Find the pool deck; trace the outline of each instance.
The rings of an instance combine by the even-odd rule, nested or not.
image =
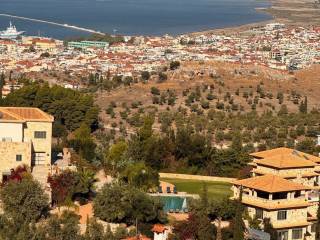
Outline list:
[[[189,198],[198,199],[201,197],[197,194],[189,194],[185,192],[178,192],[177,194],[171,193],[150,193],[149,195],[153,196],[164,197],[184,197]]]

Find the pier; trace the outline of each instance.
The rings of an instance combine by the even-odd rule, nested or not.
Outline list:
[[[105,35],[105,34],[99,31],[94,30],[86,28],[76,26],[67,24],[57,23],[55,22],[38,19],[31,18],[19,16],[7,14],[0,13],[0,16],[2,16],[6,17],[19,19],[36,22],[40,22],[41,23],[53,25],[66,28],[82,31],[95,34]]]

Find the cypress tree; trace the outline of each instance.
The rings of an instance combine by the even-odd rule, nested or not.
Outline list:
[[[5,84],[5,76],[3,72],[2,72],[0,76],[0,99],[2,99],[2,91]]]
[[[304,110],[306,114],[308,111],[308,103],[307,96],[305,96],[304,105]]]
[[[277,233],[275,229],[274,229],[272,224],[271,223],[270,218],[264,218],[263,221],[263,229],[265,232],[270,234],[270,240],[277,240]]]
[[[244,239],[245,225],[242,218],[244,207],[243,209],[242,202],[242,198],[243,190],[241,185],[240,189],[240,193],[239,198],[237,201],[236,211],[234,220],[233,237],[234,240],[242,240]]]
[[[316,230],[316,240],[320,240],[320,196],[319,199],[318,206],[317,215]]]
[[[231,148],[238,153],[240,153],[242,150],[243,149],[242,144],[242,139],[241,132],[239,131],[235,131],[233,136],[232,141]]]
[[[201,211],[205,212],[206,214],[208,211],[209,202],[208,197],[208,190],[206,182],[204,182],[202,187],[201,200]]]
[[[308,111],[308,102],[307,97],[306,95],[304,101],[301,101],[300,105],[299,106],[299,111],[302,113],[307,113]]]

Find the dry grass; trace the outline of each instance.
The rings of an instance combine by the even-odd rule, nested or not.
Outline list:
[[[168,72],[168,80],[163,83],[157,83],[155,79],[145,84],[141,83],[135,84],[129,87],[121,87],[110,92],[97,93],[96,102],[103,110],[100,116],[107,125],[111,123],[121,121],[118,113],[116,119],[111,119],[104,111],[112,101],[116,102],[119,107],[124,102],[130,107],[132,102],[139,101],[143,103],[143,107],[156,106],[161,111],[166,109],[168,105],[152,105],[152,95],[150,92],[150,87],[156,87],[163,91],[169,89],[175,91],[178,97],[175,107],[184,106],[185,98],[181,96],[184,89],[194,89],[198,86],[209,85],[215,85],[214,93],[218,95],[220,101],[223,101],[223,97],[227,91],[232,95],[236,103],[243,105],[246,111],[250,111],[251,108],[243,97],[243,92],[256,92],[256,86],[261,83],[264,90],[273,94],[274,98],[270,99],[266,98],[261,100],[265,105],[261,108],[257,108],[258,113],[271,109],[266,105],[273,105],[277,112],[280,108],[276,96],[279,91],[285,94],[285,103],[288,107],[289,111],[294,112],[298,111],[298,106],[286,99],[290,95],[291,91],[296,91],[303,97],[308,95],[308,102],[309,108],[320,108],[320,97],[318,93],[320,92],[320,66],[316,65],[304,70],[298,71],[293,74],[286,72],[270,69],[265,67],[249,65],[242,65],[229,63],[213,62],[202,63],[196,62],[189,62],[183,63],[179,70],[172,72]],[[216,79],[222,79],[224,83],[224,87],[218,84]],[[236,97],[235,91],[240,88],[240,95]],[[215,78],[209,76],[214,72]],[[215,106],[214,100],[211,105]],[[204,93],[203,97],[207,96]],[[117,110],[123,110],[118,108]]]

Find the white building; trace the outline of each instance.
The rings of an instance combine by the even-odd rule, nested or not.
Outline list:
[[[155,224],[152,229],[152,231],[154,234],[154,240],[167,240],[168,238],[169,233],[169,229],[163,225],[159,224]]]

